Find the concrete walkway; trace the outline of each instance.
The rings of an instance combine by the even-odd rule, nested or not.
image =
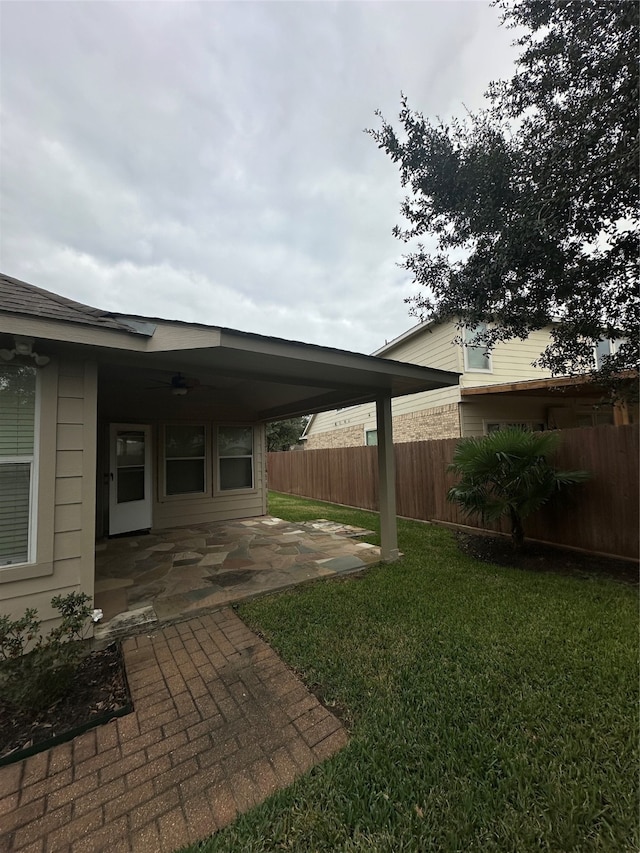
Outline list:
[[[357,539],[370,531],[338,524],[320,519],[314,522],[294,523],[267,516],[253,519],[210,523],[190,527],[165,530],[146,535],[116,538],[100,543],[96,549],[95,607],[104,610],[104,623],[96,630],[96,636],[130,632],[132,627],[168,621],[292,586],[301,582],[361,570],[380,561],[380,548]]]
[[[123,645],[135,712],[16,764],[0,768],[0,850],[4,853],[95,852],[167,853],[207,837],[347,744],[347,735],[338,720],[316,700],[273,651],[228,608],[126,640]]]

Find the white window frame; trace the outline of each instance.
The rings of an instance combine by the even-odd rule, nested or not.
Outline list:
[[[29,491],[27,560],[19,563],[0,563],[0,572],[35,564],[37,560],[38,502],[40,437],[41,415],[41,372],[35,368],[31,368],[35,375],[34,431],[33,448],[33,453],[28,455],[4,456],[0,458],[0,465],[9,464],[29,464]]]
[[[364,427],[364,440],[365,446],[377,446],[377,427],[370,428]],[[369,444],[367,438],[370,433],[376,433],[376,440],[375,444]]]
[[[599,342],[608,343],[608,353],[603,354],[610,356],[616,353],[622,341],[621,339],[602,338]],[[596,371],[602,368],[598,354],[597,342],[593,348],[593,357]]]
[[[161,462],[160,467],[162,483],[161,496],[162,501],[176,501],[211,497],[211,489],[209,473],[210,445],[210,429],[207,423],[200,422],[196,423],[172,422],[162,423]],[[166,464],[168,460],[166,434],[167,428],[183,426],[204,428],[204,457],[169,457],[170,460],[185,459],[203,459],[204,487],[202,491],[187,492],[176,494],[167,494]]]
[[[482,329],[483,332],[487,327],[486,323],[479,323],[476,327],[472,328],[465,327],[463,336],[464,366],[465,372],[480,373],[489,374],[493,373],[492,354],[490,350],[486,356],[488,363],[488,367],[481,368],[470,366],[468,356],[470,350],[479,350],[481,345],[472,346],[468,346],[469,338],[473,338],[478,330]]]
[[[248,494],[257,492],[255,470],[256,442],[256,425],[244,423],[215,424],[215,464],[216,468],[214,477],[215,487],[215,495],[219,496],[239,494]],[[251,456],[220,456],[219,430],[226,428],[250,428],[252,436],[252,451]],[[221,487],[220,466],[220,460],[229,458],[242,459],[250,458],[251,462],[251,486],[242,487],[230,489],[224,489]]]

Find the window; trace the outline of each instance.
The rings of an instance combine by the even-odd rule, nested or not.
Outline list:
[[[481,323],[473,328],[468,328],[464,330],[464,354],[465,370],[470,371],[474,371],[491,372],[492,370],[490,354],[487,353],[486,348],[484,344],[472,345],[478,333],[484,332],[487,328],[486,323]]]
[[[206,434],[204,425],[166,425],[164,449],[165,461],[165,496],[192,494],[201,494],[205,492],[206,484],[205,470],[206,454]]]
[[[217,436],[219,475],[219,487],[221,491],[253,488],[253,428],[244,426],[220,426],[217,431]]]
[[[13,364],[0,366],[0,566],[32,562],[33,541],[32,507],[34,503],[36,416],[36,370],[31,367]]]
[[[368,446],[377,446],[378,442],[377,435],[377,429],[373,429],[369,430],[365,430],[365,444]]]
[[[530,421],[521,421],[517,422],[501,421],[497,422],[495,421],[485,422],[485,434],[486,434],[512,427],[517,427],[524,430],[539,431],[544,431],[546,428],[544,422],[532,420]]]
[[[622,341],[620,340],[605,339],[597,342],[594,348],[595,369],[600,370],[603,366],[605,358],[616,353],[619,346]]]

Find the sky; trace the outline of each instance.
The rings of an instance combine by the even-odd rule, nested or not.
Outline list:
[[[421,2],[269,2],[13,2],[0,2],[0,265],[3,272],[84,303],[112,311],[204,323],[368,353],[415,324],[403,299],[417,292],[409,273],[398,264],[408,247],[392,236],[403,194],[397,168],[363,130],[381,126],[375,110],[396,125],[402,91],[423,115],[446,120],[482,106],[489,81],[512,76],[515,53],[513,33],[500,25],[498,10],[479,0],[425,0]]]

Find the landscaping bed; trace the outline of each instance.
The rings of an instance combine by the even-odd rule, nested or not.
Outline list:
[[[113,644],[102,650],[90,652],[78,665],[69,689],[63,697],[39,711],[19,707],[0,696],[0,765],[12,762],[71,738],[89,728],[129,712],[132,708],[124,667],[124,663],[120,644]]]
[[[483,562],[527,571],[566,574],[584,578],[606,577],[633,584],[638,584],[639,578],[638,563],[574,551],[540,543],[526,542],[522,551],[514,550],[510,538],[460,532],[456,533],[456,542],[462,552]]]

